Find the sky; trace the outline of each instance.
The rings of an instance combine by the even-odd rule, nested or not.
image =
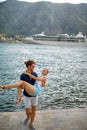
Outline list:
[[[69,3],[76,4],[83,3],[87,3],[87,0],[18,0],[21,1],[31,2],[44,1],[49,1],[55,3]],[[0,2],[6,1],[4,0],[0,0]]]

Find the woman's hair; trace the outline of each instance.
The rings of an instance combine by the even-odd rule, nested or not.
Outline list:
[[[45,68],[47,72],[48,75],[49,72],[48,68]]]
[[[24,62],[27,68],[29,68],[27,67],[33,65],[31,64],[36,64],[33,60],[29,60]]]
[[[48,68],[46,68],[42,69],[47,71],[47,75],[49,72]]]
[[[46,67],[47,73],[49,73],[49,71]]]

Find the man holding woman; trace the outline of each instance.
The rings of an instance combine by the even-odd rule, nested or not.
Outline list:
[[[38,96],[32,96],[27,93],[25,89],[24,88],[23,94],[24,96],[25,110],[27,118],[24,120],[24,126],[30,119],[29,128],[30,126],[31,130],[35,130],[35,127],[34,129],[33,124],[36,112],[36,107],[38,103]],[[33,60],[29,60],[25,62],[26,67],[26,69],[27,67],[26,72],[31,74],[35,76],[36,76],[38,75],[34,72],[35,62]],[[20,78],[20,79],[29,83],[33,85],[35,84],[35,80],[31,78],[27,75],[23,73]],[[17,100],[16,103],[18,103]]]
[[[37,96],[40,92],[41,91],[41,87],[45,87],[46,83],[46,77],[48,73],[48,69],[46,68],[43,69],[41,73],[42,73],[42,76],[38,77],[37,78],[37,74],[32,70],[34,70],[35,62],[31,60],[30,60],[26,62],[25,62],[27,69],[21,76],[20,80],[18,82],[11,84],[4,85],[0,85],[0,89],[1,88],[4,90],[10,88],[18,88],[18,98],[16,102],[18,104],[21,100],[21,89],[24,89],[23,95],[24,93],[24,99],[26,111],[27,118],[25,119],[24,124],[26,124],[30,118],[29,128],[31,128],[31,130],[35,130],[35,128],[33,126],[33,122],[35,117],[36,111],[36,107],[38,102],[38,98]],[[30,109],[31,108],[33,109]]]

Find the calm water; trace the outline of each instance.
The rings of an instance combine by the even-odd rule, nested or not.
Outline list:
[[[40,94],[39,96],[39,100],[38,109],[60,109],[67,108],[82,107],[86,107],[87,105],[87,43],[81,43],[83,44],[77,43],[60,43],[54,44],[54,42],[52,43],[55,45],[49,44],[42,45],[36,44],[38,45],[32,44],[27,44],[7,43],[0,43],[0,82],[1,84],[8,83],[12,83],[19,80],[21,73],[26,69],[24,63],[24,61],[28,59],[32,59],[36,61],[37,64],[35,68],[35,71],[39,74],[43,67],[48,67],[49,69],[49,74],[47,79],[48,85],[48,87],[44,88]],[[19,105],[15,106],[15,102],[17,95],[17,91],[14,87],[13,89],[9,89],[5,91],[5,92],[0,89],[0,111],[17,111],[24,110],[24,103],[22,99],[22,101]]]

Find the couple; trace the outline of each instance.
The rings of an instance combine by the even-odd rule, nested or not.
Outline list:
[[[17,105],[21,100],[21,89],[24,89],[23,93],[24,97],[25,109],[27,117],[24,122],[25,125],[29,120],[30,118],[29,127],[31,130],[35,130],[34,126],[33,125],[34,120],[36,112],[36,107],[38,103],[38,95],[41,90],[41,87],[44,87],[46,83],[46,76],[48,73],[48,69],[46,68],[42,70],[42,76],[40,77],[39,78],[35,72],[34,73],[35,62],[33,60],[29,60],[25,62],[26,68],[27,68],[26,70],[21,76],[19,81],[15,83],[11,84],[4,85],[0,85],[0,89],[1,87],[4,91],[5,90],[9,88],[17,88],[18,90],[18,97],[16,103]]]

